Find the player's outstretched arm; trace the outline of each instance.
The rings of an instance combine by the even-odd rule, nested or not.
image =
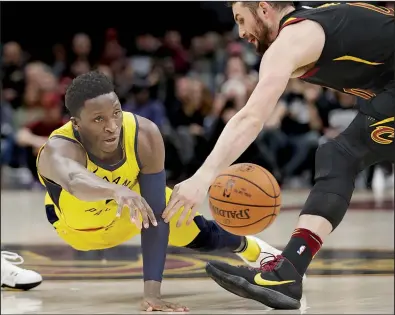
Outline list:
[[[169,235],[169,224],[165,223],[161,216],[166,204],[166,175],[164,167],[165,157],[165,151],[163,138],[157,126],[149,120],[141,117],[137,117],[139,126],[137,149],[136,155],[139,160],[141,168],[138,179],[140,187],[140,192],[142,196],[147,202],[153,211],[158,223],[157,227],[151,227],[142,230],[141,236],[143,259],[144,287],[144,298],[142,306],[143,310],[162,311],[166,310],[171,311],[183,311],[187,310],[185,307],[160,300],[160,291],[162,278],[165,264]]]
[[[120,216],[125,207],[129,209],[131,220],[141,230],[141,222],[139,214],[142,216],[144,228],[148,228],[150,220],[155,227],[157,223],[152,210],[141,195],[122,185],[117,185],[106,181],[86,169],[86,154],[83,148],[76,143],[71,142],[67,140],[55,137],[50,139],[41,151],[37,165],[39,174],[46,180],[49,180],[60,186],[78,199],[86,201],[97,201],[109,199],[114,199],[118,205],[116,216]]]
[[[42,177],[59,185],[65,190],[80,200],[91,201],[95,201],[107,199],[114,199],[114,193],[117,185],[104,180],[86,169],[86,153],[80,145],[64,139],[54,137],[48,140],[41,152],[37,164],[38,172]]]
[[[170,200],[163,214],[167,223],[182,205],[185,209],[179,220],[181,223],[189,211],[188,225],[192,221],[197,209],[204,200],[210,185],[219,173],[234,162],[248,147],[256,138],[269,118],[280,97],[284,91],[289,80],[295,71],[316,62],[320,56],[325,42],[325,35],[320,25],[310,21],[305,21],[285,27],[277,38],[267,51],[262,59],[260,70],[260,78],[258,83],[247,103],[226,125],[213,150],[201,167],[193,177],[175,186]]]
[[[304,21],[297,24],[288,26],[282,30],[278,37],[266,52],[262,59],[260,69],[260,78],[258,83],[247,103],[227,124],[218,140],[214,149],[198,172],[202,174],[210,182],[223,170],[234,162],[248,147],[256,138],[273,111],[275,106],[286,87],[289,80],[294,72],[317,61],[321,54],[325,41],[325,35],[323,29],[317,23],[310,21]]]

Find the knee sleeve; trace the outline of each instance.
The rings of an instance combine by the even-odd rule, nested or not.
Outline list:
[[[320,216],[329,221],[332,225],[333,230],[340,224],[348,208],[351,197],[354,190],[354,183],[358,170],[358,162],[340,146],[336,143],[335,139],[320,146],[316,153],[315,172],[316,170],[315,180],[315,184],[302,210],[301,215],[307,214]]]
[[[233,251],[240,247],[243,237],[231,234],[222,229],[215,221],[211,220],[207,220],[202,216],[199,215],[194,218],[194,221],[200,230],[200,232],[192,242],[185,247],[193,249],[200,251],[207,252],[222,249],[228,249]]]

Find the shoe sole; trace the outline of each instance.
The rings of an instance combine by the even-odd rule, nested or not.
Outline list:
[[[214,267],[209,263],[206,264],[206,273],[220,286],[230,292],[241,297],[257,301],[271,308],[288,310],[293,309],[299,309],[301,306],[300,301],[287,296],[279,292],[249,283],[248,281],[241,277],[230,275]]]
[[[42,283],[42,281],[39,281],[39,282],[24,284],[17,284],[14,286],[9,286],[5,284],[2,284],[1,287],[4,288],[10,289],[19,290],[27,291],[36,287]]]

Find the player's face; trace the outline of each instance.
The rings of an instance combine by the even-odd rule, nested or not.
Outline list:
[[[275,39],[277,35],[278,27],[275,20],[276,15],[274,9],[268,4],[264,2],[260,2],[260,4],[256,11],[252,12],[250,8],[246,6],[241,1],[236,3],[232,6],[234,18],[239,27],[239,36],[245,39],[254,45],[258,54],[264,55],[264,53]]]
[[[102,95],[93,99],[86,101],[80,113],[79,117],[74,119],[76,128],[83,140],[88,142],[90,147],[96,152],[110,153],[116,151],[119,145],[120,135],[123,119],[121,105],[118,98],[114,92],[108,94]]]

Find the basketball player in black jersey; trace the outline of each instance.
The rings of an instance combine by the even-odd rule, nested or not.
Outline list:
[[[201,168],[189,179],[176,186],[171,199],[163,214],[167,222],[182,205],[194,215],[196,208],[204,199],[210,185],[217,175],[237,159],[255,139],[268,119],[291,77],[297,77],[308,82],[358,96],[362,100],[358,105],[359,113],[347,129],[335,139],[321,146],[316,152],[316,182],[303,208],[296,228],[282,254],[262,263],[258,270],[232,266],[219,262],[209,262],[205,270],[214,280],[227,290],[240,296],[256,300],[270,307],[280,309],[299,309],[302,292],[302,278],[311,261],[320,248],[324,239],[340,224],[347,210],[354,188],[354,180],[359,172],[370,165],[384,161],[395,162],[394,129],[395,99],[394,64],[395,30],[393,10],[362,3],[344,3],[328,4],[315,9],[303,8],[296,11],[292,2],[234,2],[232,6],[234,17],[239,27],[239,35],[256,46],[258,52],[263,53],[259,82],[247,103],[227,124],[215,147]]]

